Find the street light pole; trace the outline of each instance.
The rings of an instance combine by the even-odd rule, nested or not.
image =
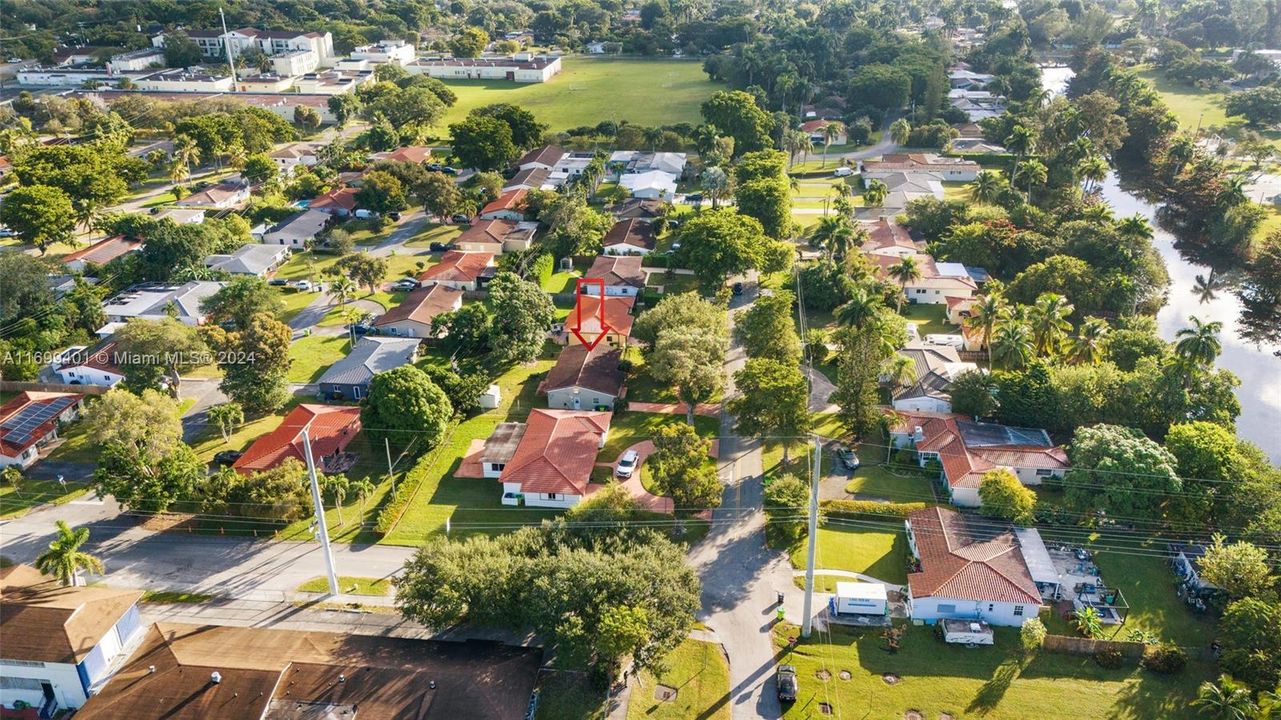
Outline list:
[[[811,470],[811,483],[809,507],[807,565],[805,579],[805,589],[801,636],[806,639],[811,635],[812,625],[812,612],[816,555],[818,508],[819,480],[821,469],[821,441],[818,435],[814,435],[814,458]]]
[[[326,518],[313,457],[308,430],[304,428],[302,432],[305,459],[309,477],[314,508],[318,525],[318,534],[326,567],[329,594],[335,596],[340,594],[334,562],[329,542]]]

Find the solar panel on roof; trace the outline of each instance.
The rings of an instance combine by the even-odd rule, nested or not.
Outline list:
[[[62,397],[29,406],[22,409],[14,416],[6,420],[0,427],[9,431],[5,436],[6,440],[19,445],[27,443],[38,429],[47,422],[58,415],[77,400],[73,397]]]

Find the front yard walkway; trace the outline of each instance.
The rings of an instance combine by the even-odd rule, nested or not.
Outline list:
[[[627,407],[629,411],[638,412],[686,415],[687,407],[685,403],[661,403],[639,402],[629,402]],[[710,417],[719,417],[721,410],[721,405],[713,403],[702,403],[695,406],[695,415]]]
[[[618,479],[619,484],[625,489],[640,508],[652,512],[667,514],[673,514],[675,509],[673,498],[654,495],[645,488],[641,480],[641,467],[646,459],[656,449],[652,441],[646,440],[631,446],[626,450],[635,450],[638,454],[636,468],[627,480]],[[598,466],[608,467],[612,472],[616,470],[619,458],[609,463],[598,463]],[[588,496],[606,486],[594,484],[588,487]]]

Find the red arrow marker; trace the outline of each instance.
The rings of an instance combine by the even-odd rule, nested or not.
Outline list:
[[[576,304],[573,314],[574,324],[568,328],[590,352],[605,338],[611,329],[605,321],[605,287],[604,280],[600,278],[581,278],[576,280]],[[596,308],[587,310],[587,319],[590,324],[598,325],[600,331],[592,337],[594,329],[584,329],[584,298],[594,297],[585,293],[583,289],[595,286],[599,291],[596,301]],[[592,319],[597,322],[591,324]]]

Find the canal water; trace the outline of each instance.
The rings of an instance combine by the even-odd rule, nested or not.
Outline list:
[[[1235,373],[1242,382],[1236,393],[1242,408],[1237,424],[1238,435],[1262,447],[1274,463],[1281,463],[1281,359],[1275,353],[1280,348],[1265,345],[1257,346],[1241,339],[1239,329],[1241,304],[1234,291],[1226,288],[1207,294],[1203,289],[1205,282],[1213,279],[1210,268],[1195,262],[1176,248],[1173,234],[1161,228],[1155,218],[1157,206],[1123,187],[1115,173],[1111,173],[1102,187],[1102,196],[1113,208],[1118,218],[1139,214],[1148,219],[1154,229],[1154,245],[1166,264],[1170,280],[1166,304],[1156,316],[1162,338],[1173,340],[1178,330],[1188,325],[1188,317],[1194,315],[1204,321],[1220,321],[1224,327],[1221,337],[1223,351],[1216,364]],[[1073,74],[1069,68],[1044,68],[1042,85],[1055,95],[1063,93]]]

